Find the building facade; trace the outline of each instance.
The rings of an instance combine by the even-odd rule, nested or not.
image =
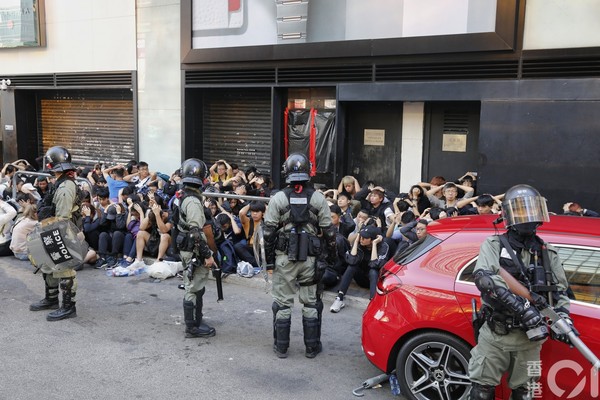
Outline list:
[[[595,152],[600,146],[600,45],[599,4],[592,0],[489,0],[429,1],[384,0],[220,1],[196,0],[80,1],[75,7],[59,0],[45,0],[46,48],[0,49],[0,78],[11,78],[11,89],[0,91],[4,159],[37,156],[50,142],[65,141],[68,135],[78,138],[85,161],[143,159],[153,168],[169,173],[185,158],[195,155],[211,163],[221,158],[244,167],[254,165],[271,176],[277,186],[285,152],[305,147],[316,164],[314,182],[335,187],[343,175],[354,174],[362,183],[370,179],[395,191],[407,191],[412,184],[440,175],[451,181],[469,171],[478,172],[478,192],[502,193],[515,183],[528,183],[539,189],[550,201],[550,209],[559,212],[562,203],[576,200],[588,208],[600,208],[599,165]],[[68,121],[55,121],[66,110],[73,110]],[[103,121],[114,122],[114,126],[99,127]],[[84,131],[91,125],[99,136]],[[66,34],[78,26],[80,35]],[[109,109],[104,117],[98,110]]]

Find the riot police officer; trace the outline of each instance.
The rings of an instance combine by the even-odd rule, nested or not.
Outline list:
[[[481,322],[477,344],[472,350],[469,365],[469,376],[472,382],[471,399],[483,400],[494,399],[495,388],[499,383],[504,373],[508,371],[508,384],[512,390],[512,399],[527,399],[531,397],[532,380],[527,368],[532,363],[539,363],[541,346],[548,335],[548,329],[536,305],[515,294],[500,275],[499,265],[528,289],[533,297],[553,306],[558,314],[568,319],[570,302],[566,292],[568,284],[563,267],[556,250],[536,235],[537,228],[549,219],[545,199],[532,186],[520,184],[512,187],[506,192],[502,206],[502,216],[508,232],[490,237],[481,245],[479,256],[474,271],[474,279],[482,297]],[[558,340],[569,341],[564,335],[559,335]]]
[[[205,223],[205,213],[200,189],[207,176],[207,168],[204,162],[195,158],[191,158],[184,161],[181,167],[181,172],[183,188],[177,211],[178,215],[174,219],[177,228],[176,245],[179,251],[185,270],[183,275],[185,292],[183,302],[185,328],[185,337],[210,337],[215,335],[215,329],[202,321],[203,297],[210,270],[215,263],[212,252],[207,243],[207,239],[203,231]]]
[[[317,284],[320,278],[316,272],[316,258],[321,252],[321,235],[328,249],[327,254],[331,256],[328,262],[332,266],[335,256],[336,236],[327,202],[322,193],[316,191],[308,185],[310,178],[310,162],[304,154],[294,153],[289,156],[283,165],[283,175],[288,186],[274,195],[270,201],[264,219],[263,231],[265,243],[265,251],[268,264],[274,265],[272,284],[274,332],[274,351],[279,358],[287,358],[291,323],[291,309],[293,305],[295,293],[299,291],[299,300],[302,304],[304,341],[306,349],[305,356],[313,359],[323,348],[320,340],[321,326],[321,319],[323,304],[318,293]]]
[[[72,163],[71,153],[65,148],[60,146],[54,146],[47,151],[44,157],[45,168],[54,173],[56,180],[54,188],[44,199],[39,211],[40,220],[53,216],[59,219],[71,220],[81,230],[81,216],[79,206],[78,188],[75,182],[75,172],[76,168]],[[75,297],[77,288],[76,270],[70,268],[59,271],[53,271],[43,265],[42,270],[45,283],[45,298],[35,303],[30,305],[30,310],[35,311],[55,309],[47,315],[47,321],[55,321],[75,317],[76,313]],[[59,309],[59,285],[62,292],[62,304]]]

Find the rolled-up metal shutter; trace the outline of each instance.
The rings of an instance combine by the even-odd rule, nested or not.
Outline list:
[[[271,97],[269,89],[236,91],[229,90],[225,91],[210,91],[205,93],[203,104],[203,153],[204,161],[209,165],[222,158],[229,163],[236,163],[242,170],[250,166],[256,166],[262,173],[271,174],[272,129],[271,124]]]
[[[92,165],[97,162],[105,162],[109,165],[119,162],[125,163],[130,160],[135,158],[135,141],[133,99],[119,98],[69,96],[62,95],[43,98],[39,99],[38,118],[39,154],[43,154],[48,148],[58,145],[63,146],[71,151],[74,163],[78,165]]]

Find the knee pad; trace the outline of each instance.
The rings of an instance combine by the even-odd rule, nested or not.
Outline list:
[[[274,301],[272,304],[273,317],[275,321],[278,312],[282,310],[286,310],[291,308],[288,306],[281,306],[276,302]]]
[[[73,283],[73,278],[62,278],[60,281],[60,288],[64,291],[69,291],[72,289],[74,282]]]
[[[304,304],[304,307],[316,309],[319,316],[321,315],[324,307],[322,300],[319,298],[316,303],[312,304]]]

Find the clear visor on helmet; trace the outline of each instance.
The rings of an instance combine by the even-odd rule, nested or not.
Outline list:
[[[545,198],[540,196],[525,196],[503,201],[503,213],[505,225],[507,227],[519,224],[534,222],[549,222],[549,216]]]

